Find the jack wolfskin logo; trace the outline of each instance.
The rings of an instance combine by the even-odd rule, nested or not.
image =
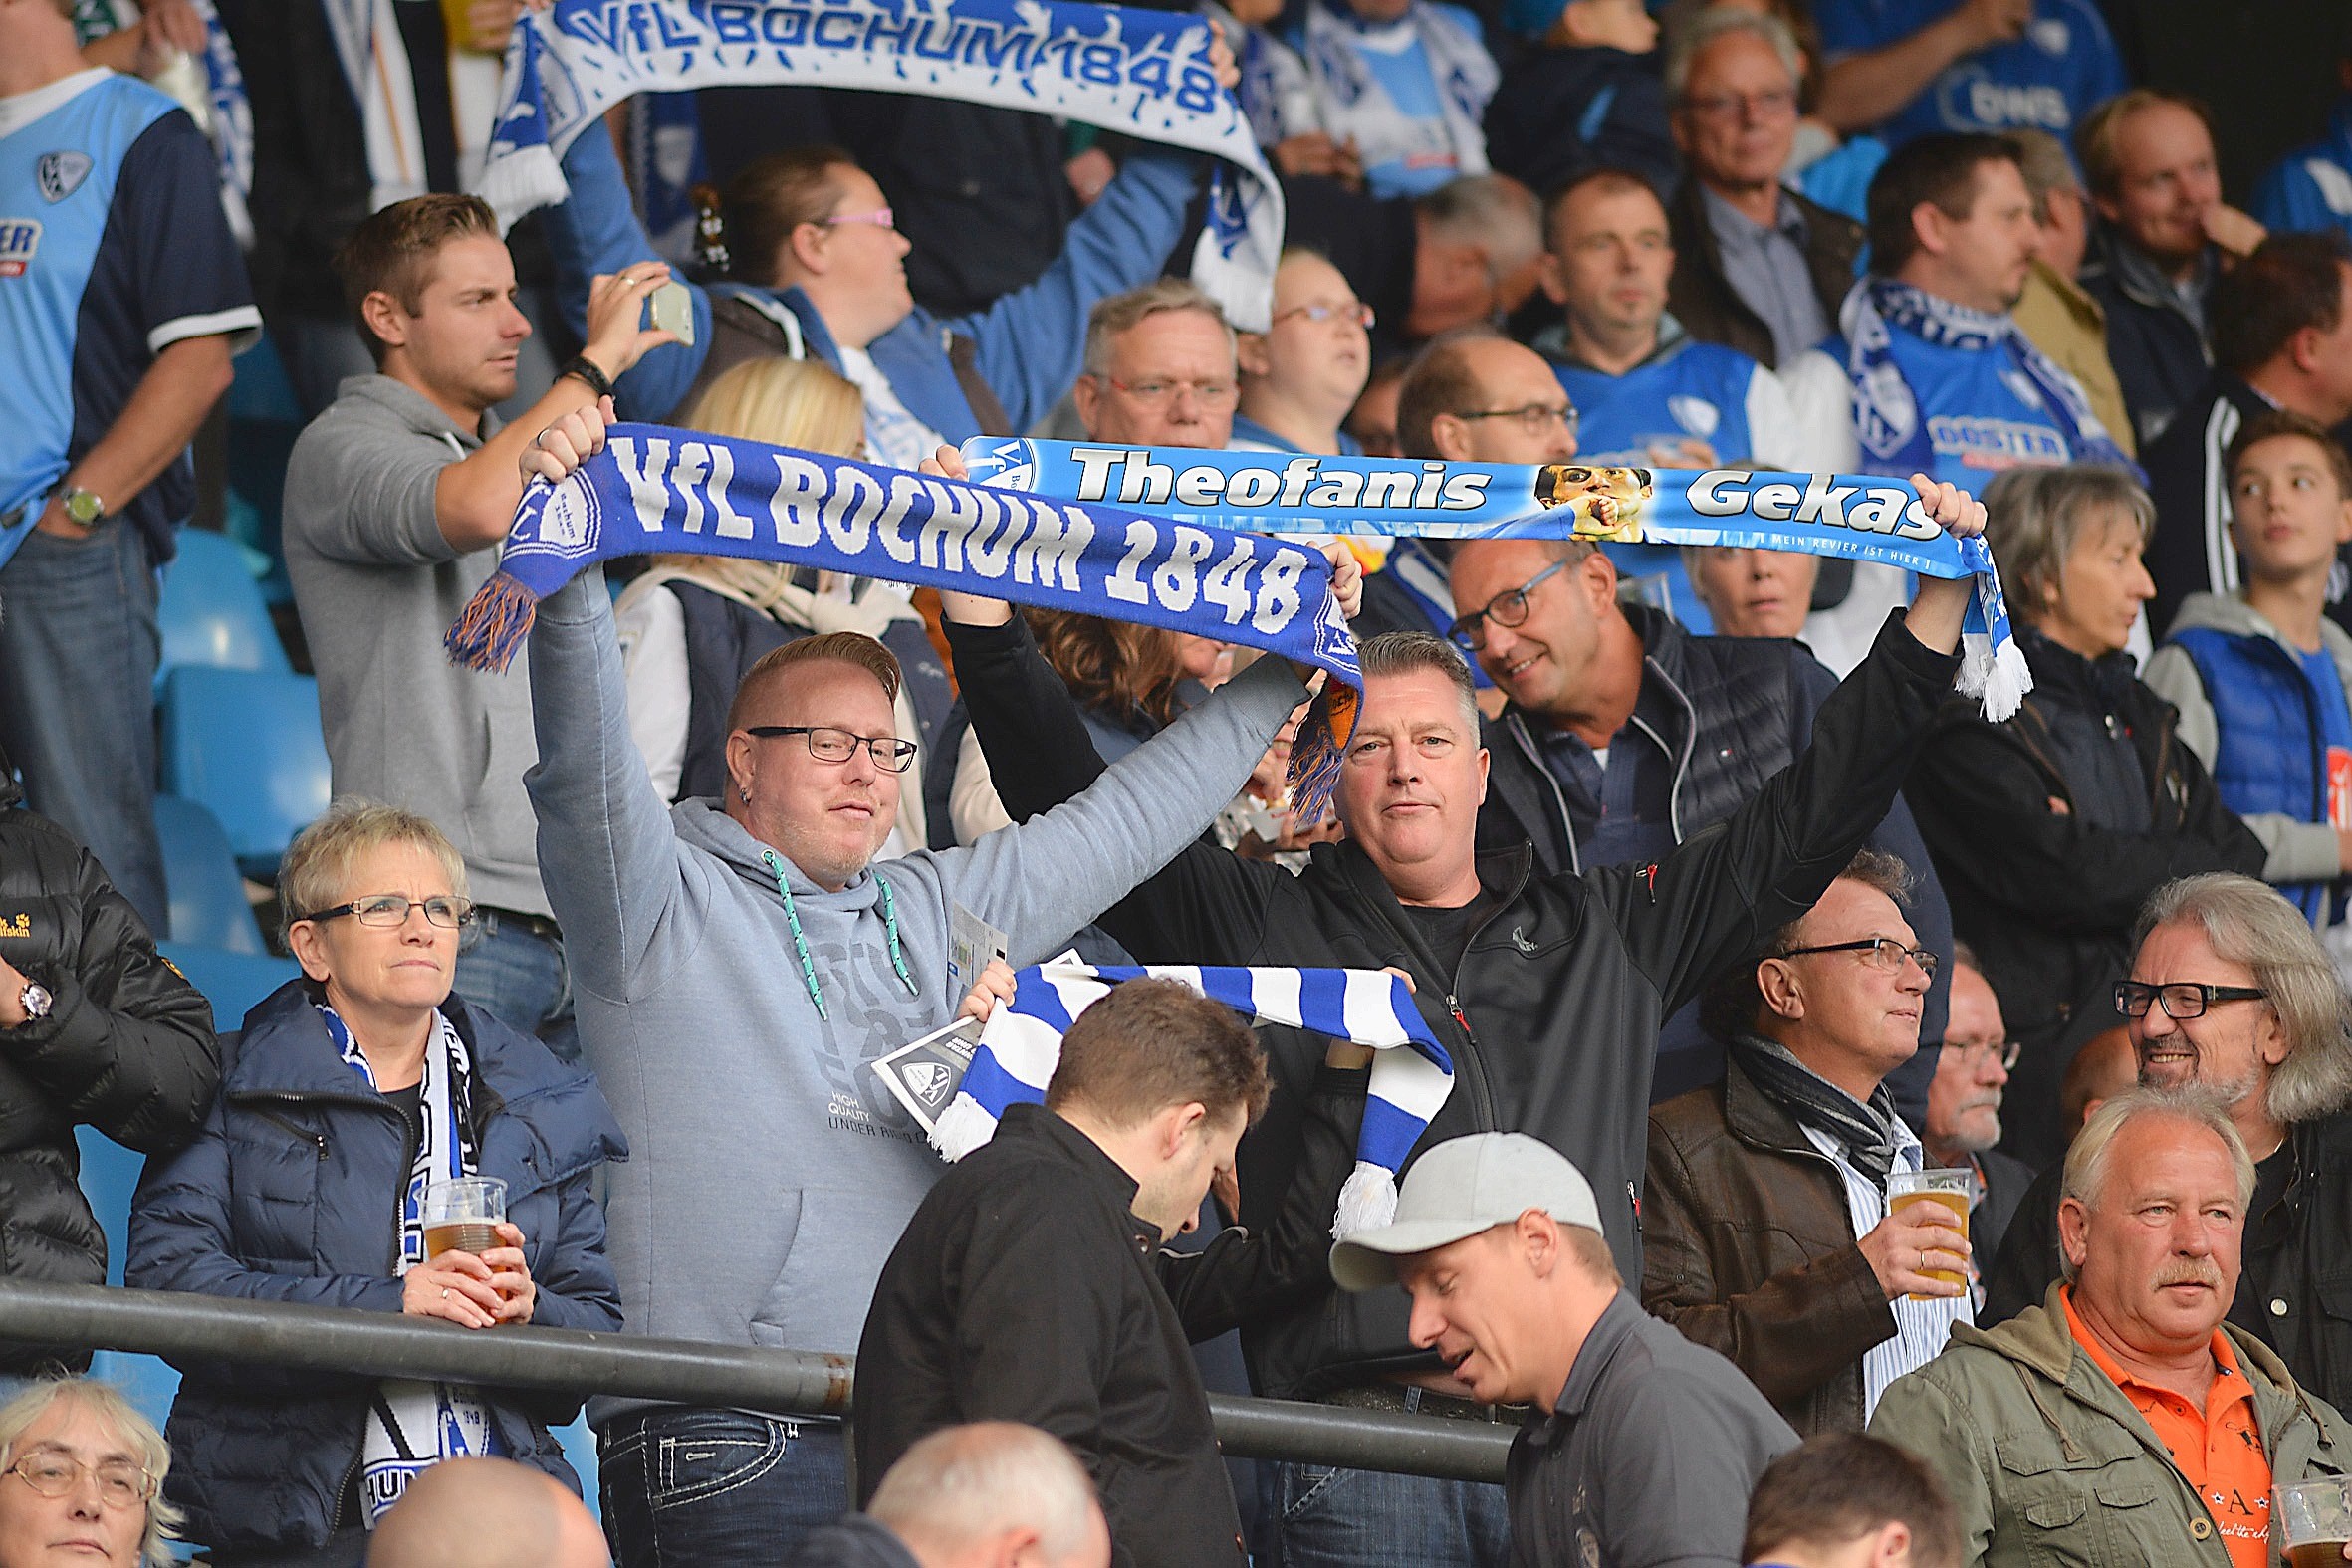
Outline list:
[[[22,939],[29,938],[31,934],[29,915],[21,913],[8,920],[0,920],[0,938],[9,938]]]
[[[42,154],[36,162],[36,176],[38,187],[46,200],[55,204],[71,194],[85,181],[93,166],[93,160],[86,152],[68,150]]]

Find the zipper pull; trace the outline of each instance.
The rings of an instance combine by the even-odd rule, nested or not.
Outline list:
[[[1446,1000],[1451,1015],[1466,1036],[1472,1043],[1476,1043],[1475,1033],[1456,996],[1449,994]]]
[[[1643,1227],[1641,1213],[1641,1200],[1634,1182],[1628,1181],[1625,1185],[1634,1221],[1637,1235],[1642,1234]]]

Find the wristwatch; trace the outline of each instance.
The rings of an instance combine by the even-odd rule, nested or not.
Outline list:
[[[107,508],[103,501],[95,492],[79,487],[69,487],[62,492],[62,507],[68,519],[79,527],[94,528],[107,516]]]
[[[26,1022],[38,1021],[48,1017],[53,1008],[53,996],[48,990],[37,982],[28,980],[21,989],[18,999],[20,1007],[26,1015]]]

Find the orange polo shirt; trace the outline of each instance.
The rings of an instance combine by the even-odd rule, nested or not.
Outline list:
[[[2136,1380],[2106,1353],[2076,1315],[2069,1286],[2062,1294],[2070,1336],[2142,1415],[2207,1507],[2235,1568],[2266,1568],[2269,1558],[2269,1501],[2273,1477],[2255,1420],[2251,1387],[2226,1334],[2217,1328],[2211,1344],[2217,1370],[2203,1413],[2176,1392]]]

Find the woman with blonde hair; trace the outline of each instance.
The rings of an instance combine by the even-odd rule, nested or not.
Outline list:
[[[161,1483],[170,1467],[170,1450],[152,1424],[110,1384],[81,1378],[34,1381],[0,1407],[0,1568],[44,1568],[62,1554],[109,1568],[164,1568],[174,1560],[168,1545],[183,1515],[161,1497]]]
[[[718,795],[724,790],[728,710],[740,679],[763,654],[787,642],[818,633],[859,632],[882,642],[899,661],[903,678],[896,702],[901,730],[928,749],[952,701],[945,670],[906,588],[896,584],[770,562],[684,555],[654,557],[651,569],[630,583],[615,606],[632,734],[657,788],[669,800]],[[864,406],[857,387],[819,361],[772,357],[745,361],[718,375],[678,422],[686,428],[841,457],[864,458]],[[918,752],[888,855],[925,845],[921,783],[925,755]]]

